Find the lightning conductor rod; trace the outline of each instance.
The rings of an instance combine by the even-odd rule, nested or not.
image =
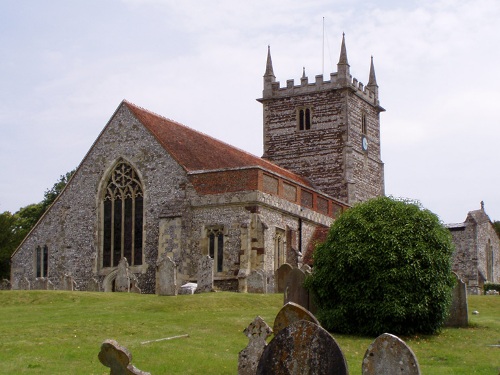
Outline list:
[[[323,22],[322,45],[322,74],[324,77],[324,45],[325,27],[325,19],[323,16]]]

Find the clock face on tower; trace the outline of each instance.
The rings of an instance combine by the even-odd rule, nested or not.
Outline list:
[[[368,146],[368,142],[366,137],[364,136],[362,136],[362,147],[363,151],[367,151]]]

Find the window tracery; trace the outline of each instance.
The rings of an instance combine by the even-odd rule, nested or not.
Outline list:
[[[122,257],[125,257],[131,266],[142,264],[143,248],[143,193],[142,184],[136,172],[132,166],[122,160],[115,167],[106,183],[103,199],[103,228],[102,267],[116,267]]]

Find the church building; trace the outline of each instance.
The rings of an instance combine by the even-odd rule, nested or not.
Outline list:
[[[300,267],[306,255],[323,236],[337,216],[354,203],[384,194],[384,166],[381,160],[380,137],[380,113],[385,110],[379,104],[378,90],[372,58],[366,86],[352,77],[343,37],[337,71],[325,78],[319,74],[312,83],[304,73],[298,83],[288,79],[283,87],[276,79],[269,49],[264,77],[262,98],[258,99],[263,109],[264,156],[255,156],[126,101],[120,104],[76,170],[66,187],[11,257],[11,284],[13,289],[64,289],[69,276],[75,289],[113,291],[120,261],[126,258],[134,289],[153,294],[158,289],[157,262],[167,255],[176,264],[178,285],[197,281],[200,257],[209,256],[214,260],[213,273],[215,287],[221,290],[250,291],[248,281],[256,272],[264,276],[263,292],[274,292],[274,272],[284,262]]]

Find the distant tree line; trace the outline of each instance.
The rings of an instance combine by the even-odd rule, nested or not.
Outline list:
[[[38,203],[31,204],[21,208],[13,214],[7,210],[0,214],[0,279],[10,279],[10,257],[33,227],[47,210],[64,188],[71,177],[75,173],[75,169],[60,176],[58,181],[54,184],[52,188],[45,191],[43,200]]]

